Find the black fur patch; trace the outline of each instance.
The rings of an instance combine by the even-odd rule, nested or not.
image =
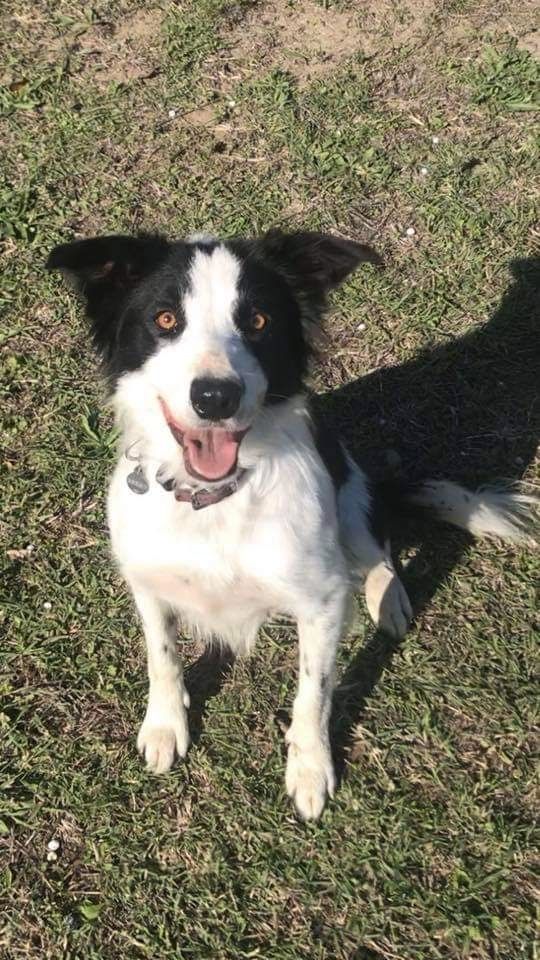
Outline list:
[[[349,477],[350,471],[338,434],[323,422],[316,414],[312,414],[312,422],[314,439],[317,450],[332,480],[336,493],[343,486]]]
[[[317,293],[324,295],[333,288],[338,286],[363,262],[370,262],[378,266],[382,266],[382,259],[372,248],[345,238],[310,231],[306,232],[286,233],[274,228],[256,242],[259,255],[290,280],[295,287],[307,293]]]
[[[315,444],[318,452],[332,480],[335,489],[337,494],[349,478],[351,471],[340,437],[335,425],[325,421],[317,410],[311,409],[311,417]],[[370,532],[379,545],[383,546],[388,535],[389,519],[389,505],[387,501],[387,490],[379,484],[372,481],[364,468],[362,468],[367,478],[368,491],[370,498],[369,510],[366,518]]]
[[[389,526],[389,510],[383,492],[377,484],[372,482],[368,482],[368,490],[371,498],[369,511],[367,515],[367,520],[370,532],[379,545],[383,547],[388,536]]]
[[[138,369],[155,350],[159,341],[159,335],[153,319],[158,312],[167,310],[178,311],[180,307],[182,277],[186,277],[192,257],[192,249],[185,243],[170,244],[160,236],[143,236],[135,238],[119,236],[107,236],[63,245],[52,251],[47,263],[48,269],[60,269],[71,277],[79,291],[85,297],[87,314],[91,322],[91,332],[94,345],[103,365],[107,378],[113,384],[121,374]]]
[[[267,404],[276,404],[293,396],[303,389],[303,379],[307,368],[308,348],[302,324],[299,305],[286,281],[277,273],[256,259],[248,255],[243,261],[240,282],[240,294],[234,320],[244,337],[246,344],[258,361],[268,381],[266,400]],[[260,336],[252,337],[249,331],[250,318],[259,311],[269,317],[268,326]]]

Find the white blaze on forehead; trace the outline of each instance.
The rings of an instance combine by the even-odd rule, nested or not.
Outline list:
[[[234,328],[233,314],[238,297],[241,268],[240,261],[225,247],[221,245],[210,251],[196,250],[188,276],[188,288],[183,302],[188,328],[201,334],[212,331],[223,333]]]

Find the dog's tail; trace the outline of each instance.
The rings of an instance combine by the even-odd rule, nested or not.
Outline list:
[[[429,480],[403,494],[405,501],[434,512],[437,518],[468,531],[476,537],[492,537],[518,543],[535,543],[535,530],[538,526],[539,498],[522,493],[512,487],[494,486],[482,487],[473,492],[453,482],[442,480]]]

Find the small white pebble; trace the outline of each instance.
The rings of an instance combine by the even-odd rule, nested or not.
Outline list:
[[[45,601],[43,604],[43,609],[47,611],[50,611],[52,608],[52,603],[49,601]]]
[[[227,102],[229,107],[233,109],[236,105],[236,101],[232,99]]]
[[[406,235],[410,237],[414,236],[416,232],[414,227],[411,226],[406,229]]]
[[[168,112],[168,116],[170,119],[174,119],[176,115],[176,110],[174,109],[170,109]]]
[[[49,851],[46,858],[48,862],[53,862],[57,860],[57,853],[53,851]]]
[[[420,169],[420,172],[422,176],[426,176],[428,173],[428,168],[424,166],[423,165]]]
[[[59,849],[60,845],[59,839],[53,838],[48,842],[47,847],[49,851],[55,852]]]
[[[437,145],[440,143],[440,139],[437,135],[433,135],[435,136],[432,136],[432,143],[433,145]]]
[[[360,331],[364,331],[366,328],[366,324],[364,323],[359,323],[357,327],[357,330]]]

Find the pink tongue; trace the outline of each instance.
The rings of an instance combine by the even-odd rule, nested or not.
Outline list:
[[[234,471],[238,455],[239,441],[235,439],[234,435],[224,430],[201,430],[185,431],[183,438],[183,446],[188,468],[192,467],[191,471],[208,480],[216,480],[224,478]]]

